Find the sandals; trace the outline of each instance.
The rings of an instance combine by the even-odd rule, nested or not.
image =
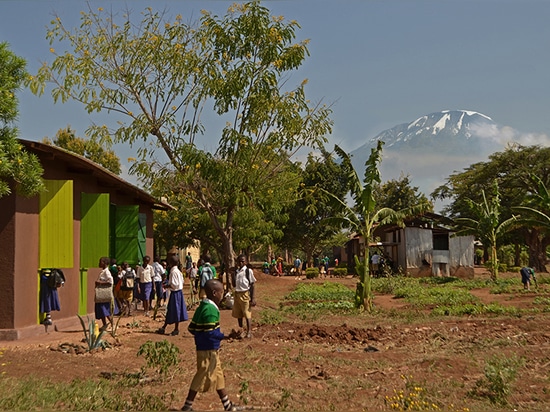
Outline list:
[[[157,330],[156,331],[157,335],[158,334],[164,335],[165,333],[165,329],[166,328],[162,327]]]
[[[175,330],[169,335],[174,336],[178,336],[179,334],[179,330]]]

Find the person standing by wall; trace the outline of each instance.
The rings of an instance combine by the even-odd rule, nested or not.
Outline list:
[[[109,267],[110,261],[109,257],[102,257],[99,262],[99,266],[102,270],[99,275],[95,283],[95,287],[108,287],[112,288],[114,280]],[[112,302],[108,302],[95,302],[95,318],[102,321],[102,330],[106,330],[107,326],[107,318],[112,325],[112,319],[111,306]]]
[[[250,308],[256,305],[255,298],[255,284],[256,280],[253,273],[252,269],[248,268],[246,264],[246,257],[243,255],[239,255],[237,259],[237,263],[239,267],[235,273],[232,281],[235,291],[234,304],[232,310],[232,316],[238,320],[239,327],[243,329],[243,319],[246,319],[246,330],[241,332],[247,338],[251,338],[251,318],[252,316]]]

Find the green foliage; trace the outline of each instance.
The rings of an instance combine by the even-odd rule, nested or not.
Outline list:
[[[413,305],[420,306],[449,306],[475,303],[479,300],[466,290],[438,286],[428,287],[420,286],[420,284],[412,285],[413,284],[399,288],[395,292],[396,297],[404,298]]]
[[[84,341],[87,345],[88,352],[98,348],[105,349],[107,342],[103,341],[102,338],[105,330],[100,331],[96,336],[96,322],[88,317],[88,325],[85,324],[84,320],[81,316],[77,314],[81,324],[83,330],[84,336]]]
[[[339,147],[335,145],[335,151],[342,159],[342,163],[347,171],[351,195],[355,203],[353,207],[349,207],[344,200],[333,196],[333,199],[344,205],[343,218],[337,217],[331,219],[338,221],[345,227],[357,233],[364,238],[366,245],[373,241],[373,231],[375,226],[393,223],[403,225],[403,218],[417,215],[430,209],[430,204],[424,203],[412,206],[396,211],[391,208],[377,206],[374,190],[381,182],[378,166],[382,158],[382,148],[385,142],[377,141],[377,147],[371,149],[371,153],[365,163],[364,178],[361,180],[352,165],[350,156]],[[372,277],[369,271],[369,265],[359,261],[358,257],[354,256],[359,277],[355,295],[355,304],[357,308],[361,308],[370,312],[372,308]],[[368,251],[362,251],[362,256],[368,256]]]
[[[44,189],[42,178],[43,170],[37,157],[24,150],[18,139],[18,132],[14,125],[18,112],[18,100],[16,94],[27,75],[25,60],[10,52],[7,42],[0,42],[0,197],[10,194],[13,186],[19,195],[32,196]]]
[[[353,298],[353,291],[339,283],[329,282],[325,282],[319,286],[319,284],[301,283],[296,286],[296,289],[285,296],[284,300],[313,301],[330,301],[349,300]]]
[[[342,164],[336,161],[332,154],[322,148],[320,156],[309,154],[305,166],[301,172],[301,178],[297,188],[298,198],[296,202],[285,207],[285,211],[288,215],[288,220],[284,226],[284,235],[280,243],[286,248],[298,250],[304,253],[307,260],[311,260],[314,255],[325,255],[327,246],[331,247],[339,243],[343,246],[349,238],[344,234],[340,233],[340,225],[326,220],[328,218],[342,215],[343,207],[341,203],[333,201],[332,197],[325,195],[325,191],[342,200],[348,191],[349,185],[346,171]]]
[[[178,347],[165,339],[157,342],[148,341],[141,345],[136,355],[145,357],[147,367],[154,369],[158,368],[157,371],[162,380],[166,379],[169,369],[178,365],[180,360],[178,356],[180,352]]]
[[[377,204],[381,207],[387,207],[396,210],[400,210],[412,207],[418,204],[426,203],[431,205],[428,211],[433,211],[433,205],[424,194],[418,192],[419,188],[411,185],[410,175],[402,175],[397,179],[393,179],[388,181],[383,184],[376,186],[374,194]]]
[[[541,271],[545,264],[546,258],[546,247],[549,243],[548,233],[541,224],[545,220],[541,214],[537,215],[535,210],[548,215],[548,210],[544,205],[544,191],[533,176],[539,176],[543,184],[548,187],[550,179],[547,169],[547,165],[550,160],[550,147],[511,145],[505,151],[492,154],[487,162],[482,162],[471,165],[463,171],[450,176],[445,183],[434,191],[431,196],[437,199],[451,199],[443,213],[452,218],[471,218],[477,220],[468,204],[467,199],[479,203],[483,202],[482,191],[489,193],[494,181],[497,181],[500,195],[501,221],[509,219],[518,212],[522,215],[518,222],[518,228],[502,237],[499,244],[527,244],[529,252],[529,266],[533,266],[537,271]],[[539,199],[535,194],[543,195]]]
[[[306,278],[309,279],[313,279],[319,277],[319,268],[315,267],[311,267],[306,269]]]
[[[284,314],[279,310],[268,309],[260,310],[259,316],[256,322],[259,325],[277,325],[283,322],[285,318]]]
[[[296,289],[284,297],[284,300],[293,304],[282,307],[282,310],[293,314],[305,321],[310,321],[318,318],[324,314],[329,313],[355,313],[355,307],[353,301],[354,292],[345,286],[338,283],[328,282],[321,284],[302,283],[297,285]]]
[[[345,267],[338,267],[333,269],[333,275],[336,277],[343,277],[347,276],[347,268]]]
[[[55,101],[78,100],[88,112],[106,111],[118,117],[115,131],[101,125],[92,127],[86,132],[99,142],[112,141],[137,145],[138,151],[132,170],[155,195],[178,199],[180,209],[188,212],[189,227],[207,217],[209,237],[199,238],[205,247],[218,247],[223,253],[227,267],[234,266],[235,244],[240,222],[265,222],[274,216],[283,220],[281,200],[291,202],[295,200],[299,178],[290,159],[301,147],[320,148],[331,130],[330,108],[321,104],[314,105],[306,98],[305,81],[292,88],[288,75],[300,67],[308,54],[307,42],[295,42],[295,33],[299,26],[297,22],[271,16],[269,10],[256,1],[232,5],[225,16],[220,17],[204,11],[198,24],[187,24],[180,14],[173,20],[149,7],[144,10],[140,21],[133,21],[130,13],[116,15],[102,8],[81,13],[81,24],[71,31],[56,15],[46,36],[53,43],[58,42],[72,50],[56,52],[52,46],[53,63],[43,65],[29,83],[34,93],[41,94],[48,82],[53,83],[52,96]],[[251,244],[260,240],[246,238],[246,233],[255,234],[260,227],[262,243],[277,234],[275,228],[254,223],[254,227],[241,227],[242,235]],[[222,132],[206,130],[201,116],[205,108],[210,108],[224,126]],[[215,134],[221,137],[211,152],[212,142],[206,140]]]
[[[500,356],[496,355],[486,361],[484,372],[484,377],[476,382],[476,388],[469,394],[476,397],[487,397],[493,404],[508,405],[508,396],[511,392],[511,384],[515,381],[518,369],[524,366],[525,360],[516,356]]]
[[[56,134],[53,144],[69,151],[80,155],[104,167],[116,175],[120,174],[121,170],[120,160],[114,151],[109,148],[105,148],[94,138],[87,140],[76,136],[74,131],[69,126],[65,129],[60,129]],[[51,144],[50,140],[45,138],[45,143]]]
[[[497,241],[505,235],[516,221],[515,215],[505,221],[501,217],[501,199],[497,180],[493,180],[492,197],[488,198],[484,190],[482,190],[482,202],[476,202],[468,197],[464,199],[470,210],[471,217],[461,217],[454,220],[459,224],[459,229],[455,235],[473,235],[481,241],[485,247],[490,248],[490,259],[488,262],[488,268],[491,272],[492,279],[497,280],[499,271],[505,271],[506,267],[503,264],[502,270],[499,266],[497,251]]]

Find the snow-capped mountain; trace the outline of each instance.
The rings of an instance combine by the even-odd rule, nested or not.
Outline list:
[[[363,175],[365,162],[370,154],[371,148],[375,147],[378,140],[384,141],[383,153],[380,169],[383,181],[399,178],[401,174],[410,174],[412,186],[418,186],[421,192],[428,196],[438,186],[442,184],[449,175],[456,171],[461,171],[473,163],[486,160],[491,153],[504,150],[507,136],[503,136],[503,129],[488,116],[473,111],[463,110],[445,110],[423,116],[411,122],[398,125],[379,134],[351,152],[352,162],[359,175]]]
[[[447,154],[476,154],[481,151],[490,153],[503,148],[502,144],[496,139],[498,135],[498,126],[490,117],[476,112],[463,110],[446,110],[423,116],[409,123],[404,123],[382,132],[351,153],[357,158],[362,158],[364,154],[369,155],[371,147],[375,147],[378,140],[385,141],[384,151],[391,150],[404,150],[416,152],[428,151],[432,153]]]

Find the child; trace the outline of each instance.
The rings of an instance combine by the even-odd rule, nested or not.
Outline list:
[[[219,280],[211,279],[206,282],[204,288],[206,297],[196,310],[188,329],[194,337],[197,353],[197,371],[191,383],[187,398],[181,410],[186,411],[191,411],[194,400],[198,392],[207,392],[211,387],[215,387],[225,411],[241,410],[232,404],[226,391],[224,376],[219,357],[220,342],[224,337],[219,324],[220,315],[218,307],[223,297],[223,285]]]
[[[173,336],[179,335],[179,322],[188,320],[186,305],[182,290],[183,288],[184,281],[182,272],[178,269],[179,259],[177,255],[172,255],[169,259],[170,268],[168,286],[170,292],[165,321],[163,326],[156,332],[160,334],[165,334],[165,329],[168,324],[174,323],[175,327],[171,334]]]
[[[120,280],[121,284],[119,294],[118,292],[118,297],[120,301],[121,310],[121,314],[126,313],[129,317],[131,314],[131,303],[132,301],[136,275],[134,270],[130,267],[127,262],[123,262],[121,268]]]
[[[109,285],[111,288],[113,284],[113,278],[111,272],[109,268],[110,259],[107,257],[102,257],[99,262],[99,266],[102,270],[99,275],[95,283],[96,287],[101,286],[105,286]],[[102,320],[102,330],[106,330],[107,326],[106,318],[112,323],[111,302],[95,302],[95,318]]]

